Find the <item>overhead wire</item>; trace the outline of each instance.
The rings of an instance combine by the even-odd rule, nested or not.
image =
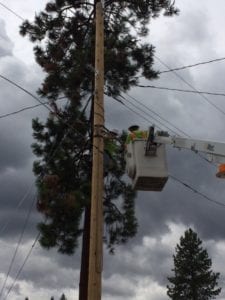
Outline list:
[[[29,110],[34,109],[38,107],[43,106],[43,104],[48,104],[48,102],[43,102],[43,103],[25,107],[20,109],[19,110],[8,113],[1,115],[0,114],[0,119],[1,119],[14,115],[18,114],[27,110]],[[61,97],[59,98],[58,98],[54,101],[62,100],[66,99],[66,97]]]
[[[16,207],[16,209],[19,209],[24,202],[27,198],[31,192],[34,187],[34,184],[32,183],[27,190],[24,195],[18,203]],[[2,227],[0,231],[0,235],[3,234],[6,229],[10,223],[11,221],[11,219],[8,219],[4,226]]]
[[[18,243],[15,251],[11,262],[9,268],[6,279],[3,285],[0,296],[2,293],[4,288],[13,264],[17,253],[25,230],[28,222],[31,211],[29,211],[27,217],[26,221],[25,221],[23,229]],[[36,243],[37,242],[40,235],[40,232],[39,232],[36,239],[23,263],[19,270],[13,283],[9,289],[7,295],[5,299],[7,299],[8,296],[16,282],[26,263],[28,259],[31,254],[33,248]],[[61,143],[58,143],[56,148],[55,148],[53,152],[50,151],[50,157],[48,158],[48,162],[54,157],[55,153],[61,144],[64,139],[65,139],[69,132],[68,130],[66,134],[64,134],[64,135],[60,142]],[[33,202],[32,204],[30,209],[32,209],[33,205]]]
[[[213,199],[205,194],[199,191],[195,188],[189,184],[188,184],[183,181],[172,175],[169,175],[170,178],[179,183],[188,189],[204,198],[208,201],[217,205],[222,206],[220,207],[225,207],[225,203],[223,203]]]
[[[188,65],[175,68],[161,71],[160,70],[159,74],[162,74],[170,72],[183,70],[189,68],[195,67],[198,66],[212,63],[225,60],[225,57],[221,57],[223,58],[218,58],[210,60],[197,63]]]
[[[43,102],[36,96],[32,93],[26,89],[24,88],[19,84],[18,84],[12,80],[8,78],[1,74],[0,73],[0,78],[1,78],[13,85],[24,92],[29,95],[37,101],[42,105],[48,109],[50,111],[52,110]]]
[[[155,118],[155,117],[151,115],[147,112],[141,108],[139,107],[141,106],[136,105],[129,100],[123,96],[119,96],[123,99],[128,103],[140,111],[148,116],[150,117],[148,118],[150,118],[157,122],[161,125],[166,128],[170,131],[176,134],[178,133],[176,132],[172,129],[167,126],[167,125],[163,123],[159,120]],[[141,114],[142,118],[144,118],[142,113],[142,116]],[[159,127],[158,125],[159,129],[162,129]],[[145,119],[146,121],[146,118]],[[149,123],[149,120],[148,121]]]
[[[176,130],[181,132],[183,134],[188,137],[190,137],[190,135],[189,135],[185,132],[179,128],[171,122],[166,119],[163,117],[158,113],[151,108],[150,109],[149,105],[145,105],[144,103],[140,101],[136,98],[127,93],[126,94],[127,96],[132,99],[139,104],[149,111],[156,115],[158,117],[163,121],[167,123],[171,126],[175,128]]]
[[[36,96],[32,93],[20,85],[10,79],[6,77],[1,74],[0,73],[0,78],[1,78],[23,91],[29,95],[37,101],[42,105],[50,112],[57,117],[57,119],[61,121],[63,123],[68,127],[72,128],[77,134],[83,137],[78,130],[74,127],[66,123],[60,115],[55,113],[50,107],[43,102]],[[96,146],[93,147],[97,148]],[[100,151],[99,148],[98,151]]]
[[[114,96],[109,96],[112,98],[117,101],[127,109],[131,111],[134,114],[139,116],[149,124],[149,119],[148,119],[145,117],[139,112],[135,110],[127,105],[122,101],[116,97]],[[163,129],[156,124],[156,129],[157,127],[160,131],[161,130]]]
[[[216,62],[225,60],[225,57],[221,57],[221,58],[212,59],[207,61],[200,62],[193,64],[191,64],[175,68],[167,70],[160,71],[159,74],[161,74],[176,71],[183,70],[189,68],[195,67],[201,65],[210,64]],[[25,19],[20,15],[16,12],[1,2],[0,1],[0,5],[13,14],[18,18],[23,21],[25,21]]]
[[[2,295],[8,279],[10,273],[14,262],[20,246],[26,229],[34,204],[35,200],[36,200],[36,196],[35,196],[30,206],[25,219],[20,236],[19,237],[15,250],[10,263],[9,266],[8,271],[5,277],[5,279],[3,283],[2,287],[0,291],[0,300],[2,296]]]
[[[39,231],[33,243],[24,260],[15,277],[4,299],[5,300],[9,297],[8,296],[15,285],[15,284],[21,273],[31,254],[35,246],[38,241],[40,236],[40,232]]]
[[[23,21],[25,21],[25,19],[13,10],[1,2],[0,1],[0,5],[13,14],[18,18]]]
[[[225,114],[225,113],[221,108],[216,105],[203,94],[202,94],[192,85],[179,74],[174,70],[169,67],[164,61],[157,56],[155,56],[158,61],[169,70],[178,78],[188,86],[191,88],[209,104],[213,106],[215,109],[223,114]],[[210,161],[205,157],[202,154],[198,153],[199,157],[200,157],[208,163],[209,163],[215,167],[215,164]],[[222,96],[222,95],[223,94],[219,95]],[[222,61],[222,58],[221,59]]]
[[[147,85],[139,85],[141,84],[137,85],[137,87],[146,88],[158,89],[163,90],[175,91],[187,93],[191,93],[203,95],[202,94],[217,96],[220,96],[225,97],[225,93],[223,93],[209,92],[205,91],[189,90],[176,88],[172,88],[163,86]]]
[[[191,88],[208,103],[212,106],[218,111],[225,115],[225,113],[221,108],[216,105],[210,100],[204,94],[200,93],[199,92],[195,87],[186,80],[179,74],[175,71],[172,72],[172,73],[187,85]],[[155,56],[158,61],[167,68],[170,69],[170,67],[157,56]]]

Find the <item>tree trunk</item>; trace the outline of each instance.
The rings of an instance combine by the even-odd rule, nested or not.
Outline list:
[[[80,274],[79,293],[79,300],[87,300],[88,282],[88,278],[89,258],[89,251],[90,231],[90,205],[89,205],[85,208],[84,221],[83,233],[82,244],[81,265],[80,270]]]

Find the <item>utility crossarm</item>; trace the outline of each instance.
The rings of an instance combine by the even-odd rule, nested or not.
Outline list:
[[[154,137],[154,143],[159,144],[168,144],[172,145],[177,148],[180,148],[189,149],[197,153],[202,152],[208,154],[211,159],[211,161],[213,161],[217,163],[225,163],[225,143],[211,141],[186,138],[173,136],[169,136],[161,135],[161,133],[157,131]]]

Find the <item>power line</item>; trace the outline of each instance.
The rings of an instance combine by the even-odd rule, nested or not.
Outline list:
[[[123,99],[137,109],[142,112],[142,113],[144,113],[152,119],[160,124],[164,127],[168,129],[170,131],[176,134],[177,134],[176,132],[160,121],[153,116],[151,115],[147,112],[138,106],[134,104],[129,100],[123,96],[119,96]],[[142,115],[141,114],[142,118],[144,118],[143,114]]]
[[[207,61],[201,62],[194,64],[184,66],[176,68],[166,70],[162,71],[159,72],[159,74],[167,73],[170,72],[177,71],[189,68],[196,67],[196,66],[208,64],[216,62],[225,60],[225,57],[223,57],[221,58],[214,59]]]
[[[8,296],[15,285],[15,284],[21,273],[32,252],[40,236],[40,232],[39,232],[36,237],[33,243],[24,260],[23,263],[19,269],[13,282],[8,290],[6,297],[3,299],[5,300],[9,297]]]
[[[42,105],[46,107],[50,112],[51,110],[48,106],[32,93],[26,89],[24,88],[20,85],[16,83],[10,79],[6,77],[1,74],[0,73],[0,78],[1,78],[13,85],[29,95],[37,101]]]
[[[139,116],[147,122],[148,125],[149,123],[149,119],[148,119],[142,115],[142,114],[130,107],[123,102],[121,100],[114,96],[112,96],[110,97],[117,101],[122,105],[132,112],[134,114]],[[162,130],[162,128],[160,128],[160,127],[156,125],[156,127],[160,130]]]
[[[203,94],[216,96],[220,96],[225,97],[225,93],[208,92],[204,91],[190,90],[180,89],[176,88],[172,88],[160,86],[148,85],[138,85],[138,87],[147,88],[157,89],[164,90],[175,91],[188,93]]]
[[[220,206],[225,207],[225,204],[211,198],[203,193],[199,191],[195,188],[179,179],[172,175],[169,175],[170,178],[186,187],[188,189],[204,198],[210,202]]]
[[[23,235],[29,219],[32,207],[33,207],[33,203],[32,203],[25,222],[18,244],[11,262],[7,276],[2,288],[1,292],[0,296],[1,295],[6,283],[8,277],[13,264],[19,247],[20,246]],[[15,278],[13,283],[9,289],[7,294],[5,299],[4,297],[4,300],[6,300],[9,294],[16,282],[26,263],[36,243],[37,242],[40,235],[40,232],[39,232],[36,238],[34,243],[31,248],[28,254],[18,272]],[[62,142],[66,137],[68,135],[69,131],[67,131],[67,133],[63,136],[62,140],[58,143],[56,149],[53,151],[48,159],[48,162],[53,158],[56,152],[57,148],[59,148]],[[34,199],[35,201],[35,198]]]
[[[13,14],[18,18],[23,21],[25,21],[25,19],[18,14],[13,10],[11,9],[7,6],[1,2],[0,1],[0,5],[5,8],[5,9],[9,11]]]
[[[185,132],[166,119],[152,109],[151,108],[132,96],[130,94],[126,93],[126,95],[145,108],[157,116],[162,120],[167,123],[171,126],[175,128],[177,130],[184,134],[185,136],[190,137],[190,135],[189,135]]]
[[[192,85],[180,75],[175,71],[173,71],[174,75],[177,77],[183,82],[191,88],[197,93],[207,102],[217,110],[223,114],[225,115],[225,113],[221,108],[216,105],[210,100],[206,96],[205,94],[198,93],[200,92]],[[167,68],[170,69],[170,67],[158,57],[156,56],[155,56],[158,61]]]
[[[32,183],[25,193],[21,200],[18,203],[16,207],[16,209],[19,209],[20,207],[27,198],[31,192],[34,186],[34,184]],[[1,228],[0,233],[1,235],[4,232],[10,223],[11,221],[11,219],[8,219],[4,226]]]
[[[4,79],[5,80],[16,87],[23,91],[29,95],[50,111],[52,113],[55,115],[56,115],[57,119],[63,122],[68,128],[72,128],[77,134],[83,137],[83,135],[74,127],[64,122],[63,118],[58,114],[55,114],[55,112],[51,110],[48,106],[37,97],[29,91],[13,81],[4,76],[0,74],[0,78]],[[95,147],[97,148],[96,145]]]
[[[16,111],[8,113],[1,115],[0,114],[0,119],[1,119],[17,114],[27,110],[33,109],[44,105],[44,104],[48,104],[48,102],[44,102],[41,104],[39,104],[25,107]],[[57,99],[54,101],[63,100],[67,97],[61,97]]]
[[[34,198],[27,213],[25,221],[19,238],[17,244],[17,245],[11,260],[8,271],[3,284],[0,293],[0,300],[2,296],[2,295],[8,279],[10,273],[14,262],[18,251],[22,241],[27,225],[31,214],[34,203],[36,199],[36,197],[34,197]]]
[[[169,70],[171,70],[174,74],[177,77],[183,82],[191,88],[198,92],[198,90],[186,80],[179,74],[175,71],[172,71],[172,70],[166,63],[162,61],[159,57],[155,56],[158,61]],[[207,98],[204,94],[200,94],[198,93],[202,98],[216,109],[220,112],[224,114],[225,114],[224,111],[217,106]],[[215,166],[214,164],[202,155],[199,153],[197,154],[204,160],[214,166]]]

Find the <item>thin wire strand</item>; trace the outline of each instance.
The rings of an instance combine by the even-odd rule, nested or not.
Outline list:
[[[199,191],[195,188],[179,179],[176,177],[172,175],[169,175],[170,178],[184,186],[188,189],[204,198],[210,202],[220,206],[225,207],[225,204],[211,198],[203,193]]]
[[[28,91],[28,90],[24,88],[20,85],[18,84],[6,77],[1,74],[0,73],[0,78],[1,78],[13,85],[29,95],[37,101],[42,105],[48,109],[49,111],[53,112],[48,106],[32,93]]]
[[[0,294],[0,300],[2,296],[2,295],[8,279],[10,273],[14,262],[18,251],[22,241],[25,231],[27,227],[28,221],[29,221],[33,206],[36,199],[36,196],[35,196],[30,206],[25,219],[20,236],[18,240],[17,245],[11,260],[8,271],[1,289]]]
[[[15,284],[21,273],[31,254],[36,244],[39,239],[40,235],[40,233],[39,231],[32,245],[23,262],[23,263],[19,269],[14,280],[12,284],[8,290],[8,291],[5,298],[3,299],[5,300],[9,297],[8,296],[15,285]]]
[[[7,295],[5,299],[7,299],[8,296],[16,282],[26,263],[31,253],[33,248],[37,241],[40,235],[40,232],[39,232],[37,237],[28,254],[22,265],[19,270],[17,274],[13,283],[9,289]],[[69,132],[69,130],[67,130],[67,132],[63,137],[62,139],[58,144],[55,150],[53,151],[48,159],[48,162],[53,158],[57,150],[61,144],[68,134]],[[9,269],[8,273],[9,274],[15,259],[15,257],[17,253],[18,249],[22,239],[22,236],[19,241],[18,246],[15,253],[14,254],[12,263],[10,265],[10,271]],[[28,221],[27,221],[24,226],[24,229],[26,226]],[[9,275],[7,275],[7,279],[8,277]],[[30,212],[29,215],[30,217]],[[29,220],[29,217],[28,218]],[[22,234],[23,236],[23,233]],[[5,284],[4,285],[5,287]],[[4,290],[4,287],[3,288]]]
[[[58,114],[54,114],[56,113],[48,107],[50,106],[48,106],[37,97],[29,91],[21,86],[10,79],[0,74],[0,78],[4,79],[5,80],[16,87],[23,91],[29,95],[37,101],[47,109],[48,109],[49,112],[53,113],[53,115],[56,115],[57,119],[64,123],[64,124],[70,128],[72,128],[78,135],[83,137],[83,135],[74,127],[66,123],[65,122],[62,117]],[[104,153],[103,152],[99,150],[97,146],[94,146],[96,149],[102,153]]]
[[[203,94],[201,93],[192,85],[179,74],[175,71],[172,72],[175,74],[176,78],[177,77],[187,85],[191,88],[197,93],[208,103],[212,106],[218,111],[225,115],[225,113],[221,108],[216,105]],[[158,57],[156,56],[155,56],[158,61],[167,68],[170,69],[170,67]],[[220,95],[221,97],[222,95],[222,94]],[[219,96],[219,95],[215,95],[218,96]]]
[[[21,200],[18,203],[16,207],[16,209],[19,209],[24,202],[27,198],[33,189],[34,187],[34,183],[32,183],[25,193]],[[8,220],[5,224],[1,229],[0,231],[0,235],[3,234],[6,229],[11,222],[11,219],[8,219]]]
[[[162,71],[159,72],[159,74],[162,74],[175,71],[183,70],[189,68],[195,67],[198,66],[212,63],[225,60],[225,57],[221,57],[223,58],[219,58],[206,61],[193,64],[188,65],[175,68]]]
[[[194,89],[195,90],[190,90],[175,88],[171,88],[162,86],[148,85],[136,85],[139,87],[144,88],[148,88],[164,90],[175,91],[189,93],[193,93],[202,95],[203,94],[216,96],[220,96],[225,97],[225,93],[208,92],[206,91],[198,91]],[[210,104],[212,104],[211,101]]]
[[[7,6],[1,2],[0,1],[0,5],[13,14],[18,18],[23,21],[24,21],[26,20],[17,13],[15,11],[11,9]]]
[[[143,103],[136,98],[135,98],[129,94],[127,92],[126,95],[145,108],[156,115],[157,116],[162,120],[167,123],[171,126],[175,128],[175,129],[179,131],[183,134],[188,137],[190,137],[190,135],[189,135],[185,132],[169,121],[156,112],[148,106]]]
[[[43,104],[48,104],[48,102],[45,102],[42,104],[38,104],[30,106],[25,107],[19,110],[12,112],[1,115],[0,114],[0,119],[2,119],[10,116],[15,115],[24,111],[36,108],[42,106],[43,106]],[[57,99],[56,100],[56,101],[61,100],[63,100],[67,98],[65,97],[61,97]]]
[[[149,122],[150,120],[146,118],[140,113],[130,107],[123,102],[119,99],[117,97],[111,96],[109,96],[118,102],[132,112],[132,113],[141,117],[141,119],[144,119],[147,123],[149,126]],[[162,128],[157,125],[156,124],[156,128],[159,128],[157,129],[162,130]]]
[[[187,85],[192,88],[196,91],[198,92],[197,89],[196,90],[194,86],[193,86],[186,80],[180,75],[175,71],[172,71],[174,74],[175,75],[183,82]],[[199,94],[201,97],[211,105],[213,106],[218,110],[223,113],[223,111],[208,99],[205,95],[201,94]],[[215,167],[215,164],[207,159],[207,158],[202,155],[203,154],[198,153],[199,157]],[[172,70],[166,63],[162,61],[159,57],[155,56],[158,61],[169,70]]]
[[[167,128],[167,129],[175,134],[177,134],[177,132],[173,130],[163,123],[155,118],[155,117],[151,115],[147,112],[141,108],[139,107],[141,106],[136,105],[129,100],[122,96],[119,96],[123,99],[137,109],[143,113],[144,113],[152,119],[157,122],[164,127]],[[142,117],[143,119],[143,115],[142,113]]]

